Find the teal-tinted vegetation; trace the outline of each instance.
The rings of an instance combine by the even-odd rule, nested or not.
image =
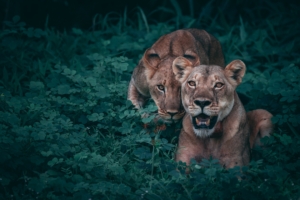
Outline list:
[[[299,7],[293,6],[283,10],[280,3],[253,7],[246,16],[232,21],[227,20],[230,13],[218,12],[210,13],[211,5],[207,4],[198,18],[182,15],[174,0],[175,14],[171,21],[160,23],[149,23],[142,9],[137,9],[136,19],[129,19],[125,12],[116,19],[110,15],[103,17],[95,16],[93,28],[89,31],[77,29],[61,32],[48,28],[40,29],[29,27],[17,16],[5,24],[6,28],[0,31],[0,199],[165,199],[298,199],[300,195],[300,111],[300,45]],[[177,143],[180,125],[170,126],[165,130],[151,125],[152,115],[141,120],[141,114],[156,111],[153,103],[141,111],[134,110],[130,102],[126,100],[128,83],[132,72],[145,50],[163,34],[182,28],[194,27],[195,24],[211,33],[221,41],[227,64],[234,59],[241,59],[246,63],[247,72],[242,84],[238,87],[238,91],[252,99],[246,106],[247,110],[262,108],[269,110],[274,116],[273,121],[276,126],[272,137],[262,139],[266,147],[253,149],[252,161],[249,166],[243,167],[242,172],[237,168],[225,170],[213,159],[191,164],[192,171],[188,177],[184,173],[184,164],[174,162],[173,157]],[[143,124],[148,124],[147,130]]]

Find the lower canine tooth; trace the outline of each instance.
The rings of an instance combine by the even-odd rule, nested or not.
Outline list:
[[[200,122],[196,116],[196,124],[199,126],[201,124],[201,120]]]
[[[206,121],[206,125],[209,126],[210,124],[210,118]]]

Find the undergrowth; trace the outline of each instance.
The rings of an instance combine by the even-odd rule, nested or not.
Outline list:
[[[142,10],[138,9],[136,21],[126,18],[126,13],[111,20],[110,15],[103,18],[95,16],[93,27],[88,31],[73,29],[69,32],[59,32],[51,28],[40,29],[28,27],[16,15],[0,33],[0,199],[192,199],[298,199],[300,195],[299,131],[300,125],[299,104],[300,66],[299,45],[299,25],[293,9],[285,12],[276,7],[268,6],[261,9],[253,9],[254,14],[247,17],[241,17],[233,24],[221,10],[214,17],[202,16],[192,20],[191,16],[175,17],[167,23],[150,23]],[[132,72],[146,48],[150,47],[161,35],[177,29],[195,27],[204,29],[216,36],[221,41],[227,64],[234,59],[241,59],[246,63],[247,72],[242,84],[238,88],[239,92],[249,97],[250,101],[246,106],[247,110],[262,108],[269,110],[274,116],[272,121],[277,125],[271,138],[263,138],[264,148],[253,148],[251,163],[242,169],[236,168],[226,170],[220,167],[216,159],[204,160],[200,163],[193,162],[190,175],[184,175],[185,163],[176,163],[173,158],[180,128],[180,124],[169,126],[151,127],[152,116],[141,119],[141,115],[155,111],[156,107],[151,103],[141,111],[134,110],[130,102],[126,100],[128,83]],[[270,13],[265,20],[255,19],[266,9]],[[146,129],[143,124],[150,124]],[[210,12],[208,8],[202,12]]]

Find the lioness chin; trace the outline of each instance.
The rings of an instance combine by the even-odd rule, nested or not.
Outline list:
[[[244,108],[235,90],[241,82],[246,70],[245,64],[239,60],[235,60],[228,64],[225,69],[216,65],[200,65],[196,67],[192,67],[187,59],[183,57],[177,57],[173,63],[172,68],[176,78],[181,84],[181,97],[183,106],[186,112],[183,121],[183,127],[180,134],[178,148],[176,155],[176,161],[181,161],[190,164],[190,160],[193,158],[200,162],[202,158],[209,159],[211,156],[218,159],[220,163],[226,168],[230,168],[236,166],[242,166],[248,164],[250,159],[250,142],[251,146],[259,136],[258,130],[253,128],[251,130],[249,124],[264,128],[264,135],[268,135],[271,130],[272,124],[270,119],[272,115],[264,110],[250,114],[251,121],[247,120],[247,116]],[[256,115],[263,116],[262,118],[257,118]],[[255,118],[262,121],[253,121]]]

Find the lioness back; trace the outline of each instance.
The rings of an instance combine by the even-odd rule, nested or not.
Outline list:
[[[172,69],[172,64],[175,58],[182,56],[186,58],[191,64],[191,66],[196,66],[200,64],[214,64],[224,67],[224,58],[221,46],[218,40],[204,30],[194,29],[188,29],[184,30],[178,30],[162,36],[150,48],[145,51],[144,55],[134,70],[129,84],[128,93],[128,98],[133,104],[138,109],[144,106],[149,97],[153,99],[158,109],[159,116],[166,122],[175,122],[182,118],[185,112],[182,106],[180,95],[181,84],[175,78]]]

